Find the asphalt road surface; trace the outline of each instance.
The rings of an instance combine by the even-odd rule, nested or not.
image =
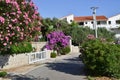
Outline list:
[[[72,53],[64,57],[62,57],[57,59],[57,58],[52,62],[47,63],[43,66],[38,67],[35,69],[25,74],[26,76],[30,76],[34,78],[34,80],[87,80],[85,74],[84,69],[84,65],[80,59],[78,57],[79,53]],[[27,80],[33,80],[31,79],[24,79]]]

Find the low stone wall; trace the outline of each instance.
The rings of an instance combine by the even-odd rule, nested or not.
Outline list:
[[[28,64],[29,57],[28,54],[16,54],[18,55],[14,55],[12,56],[10,55],[0,56],[0,68],[2,69],[6,69],[14,67],[16,67]]]
[[[71,52],[74,53],[79,53],[79,47],[77,46],[72,46],[74,45],[71,46],[72,50]]]
[[[35,51],[41,51],[45,48],[46,42],[31,42],[32,46],[33,47],[37,50]]]
[[[31,53],[22,53],[24,54],[19,54],[15,55],[15,53],[12,57],[11,55],[0,56],[0,69],[7,69],[21,66],[26,65],[30,64],[29,63],[29,54]],[[44,51],[46,51],[46,59],[49,59],[50,57],[50,53],[53,51],[45,49],[45,46],[46,42],[32,42],[32,47],[34,47],[38,53],[38,51],[46,50]],[[70,43],[71,47],[71,52],[76,53],[80,52],[79,51],[79,49],[76,45],[76,47],[71,45]]]
[[[19,54],[15,55],[15,53],[12,57],[11,55],[0,56],[0,69],[7,69],[21,66],[26,65],[30,64],[29,63],[29,54],[31,53],[22,53],[24,54]],[[47,42],[32,42],[32,46],[36,48],[36,51],[42,51],[42,50],[44,47],[46,43]],[[46,59],[49,59],[50,57],[50,55],[51,51],[44,49],[46,52]]]

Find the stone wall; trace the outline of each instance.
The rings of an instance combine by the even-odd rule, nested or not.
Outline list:
[[[28,64],[29,57],[28,54],[16,54],[18,55],[14,55],[12,56],[10,55],[0,56],[0,68],[4,69],[13,68],[11,67],[16,67]]]
[[[41,51],[45,48],[46,42],[31,42],[32,46],[32,47],[36,49],[36,51]]]
[[[79,47],[77,46],[72,46],[74,45],[71,46],[72,50],[71,52],[74,53],[81,53],[79,51]]]
[[[16,54],[18,55],[14,54],[13,56],[10,55],[0,56],[0,69],[5,69],[17,67],[25,65],[28,65],[29,63],[29,54],[31,53],[24,53],[22,54]],[[49,59],[50,57],[50,55],[51,51],[44,49],[44,47],[46,43],[47,42],[32,42],[32,46],[36,48],[36,51],[42,51],[43,48],[46,52],[46,59]]]

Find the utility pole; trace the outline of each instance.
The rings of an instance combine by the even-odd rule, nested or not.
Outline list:
[[[96,19],[96,9],[98,9],[98,7],[91,7],[91,8],[93,11],[93,27],[95,30],[95,37],[98,38],[97,32],[97,28],[96,24],[97,26]]]

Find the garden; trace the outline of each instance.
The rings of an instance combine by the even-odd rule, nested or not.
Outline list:
[[[71,22],[73,23],[69,24],[64,20],[60,20],[56,18],[50,19],[51,18],[46,18],[41,20],[40,14],[37,12],[37,8],[31,0],[4,0],[0,0],[0,55],[12,55],[16,54],[27,53],[33,51],[33,46],[32,48],[31,42],[38,41],[43,42],[41,41],[46,41],[47,43],[44,47],[52,51],[51,53],[51,57],[54,58],[57,56],[64,55],[68,54],[71,50],[70,49],[70,39],[72,40],[72,44],[76,46],[80,46],[80,51],[82,54],[81,53],[80,57],[85,65],[85,70],[88,72],[86,73],[92,77],[95,76],[105,76],[114,79],[120,78],[120,45],[114,43],[115,41],[114,33],[107,30],[108,29],[102,28],[98,28],[98,36],[97,40],[94,36],[94,30],[93,30],[88,27],[79,26],[76,22]],[[2,74],[2,75],[6,74],[5,72],[1,72],[0,75]],[[43,37],[39,38],[40,34]]]
[[[77,23],[73,22],[71,23],[73,24],[68,24],[67,22],[63,20],[58,20],[57,18],[49,19],[51,18],[47,18],[42,20],[42,24],[44,24],[44,26],[42,26],[42,31],[43,33],[44,31],[43,36],[44,39],[41,40],[48,40],[49,43],[48,44],[46,47],[53,50],[52,54],[54,55],[55,51],[56,50],[58,54],[63,52],[60,50],[62,50],[60,46],[63,46],[63,43],[56,43],[57,39],[62,38],[60,36],[59,34],[59,38],[57,36],[55,39],[56,34],[57,34],[60,32],[56,32],[57,30],[62,32],[59,33],[67,35],[71,36],[72,40],[72,44],[76,46],[80,46],[80,51],[82,54],[80,57],[85,65],[85,70],[89,78],[92,77],[101,77],[98,79],[102,79],[103,77],[101,76],[106,76],[105,79],[109,78],[110,79],[115,79],[120,78],[120,67],[119,69],[120,63],[119,61],[120,57],[120,45],[116,44],[115,43],[115,33],[109,31],[105,28],[98,28],[98,38],[96,39],[94,35],[96,33],[94,33],[95,31],[86,26],[86,27],[79,26]],[[57,45],[51,45],[55,43]],[[47,34],[49,35],[45,36]],[[59,49],[56,48],[60,47],[59,48]],[[54,36],[51,35],[53,34]],[[49,34],[47,33],[51,33]],[[65,37],[64,39],[66,39]]]
[[[43,36],[44,39],[41,40],[48,40],[49,43],[48,44],[46,47],[49,49],[56,50],[58,54],[63,52],[60,50],[62,50],[60,46],[63,46],[63,43],[56,43],[57,39],[62,38],[60,36],[59,34],[59,38],[57,36],[55,39],[56,34],[60,33],[55,31],[57,30],[60,31],[61,34],[63,34],[71,36],[72,40],[72,44],[76,46],[80,46],[80,51],[82,54],[81,53],[80,57],[85,65],[85,70],[88,76],[88,80],[89,79],[95,80],[95,78],[99,80],[104,80],[106,79],[111,80],[115,80],[120,78],[120,67],[119,69],[120,64],[119,59],[120,61],[120,45],[115,43],[116,39],[114,35],[116,34],[114,33],[109,31],[105,28],[98,28],[98,38],[96,39],[94,35],[96,33],[94,33],[95,31],[86,26],[86,27],[79,26],[77,23],[73,22],[72,24],[68,24],[67,22],[63,20],[58,20],[57,18],[49,19],[51,18],[47,18],[42,20],[42,23],[46,25],[42,26]],[[55,51],[52,52],[52,53],[54,57],[54,52],[56,55]],[[55,45],[51,45],[55,43],[57,44]],[[47,34],[49,35],[45,36]],[[60,47],[59,48],[59,49],[56,48]],[[53,34],[54,36],[51,35]],[[49,34],[47,33],[51,33]],[[66,39],[65,37],[64,39]]]

